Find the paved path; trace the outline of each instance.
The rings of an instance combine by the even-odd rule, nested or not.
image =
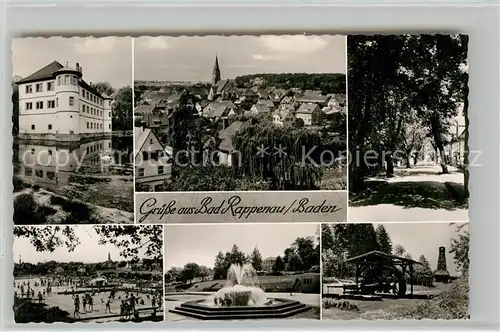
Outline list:
[[[410,169],[395,169],[396,176],[388,179],[372,178],[366,180],[367,184],[371,181],[386,181],[387,185],[378,193],[363,200],[358,200],[351,203],[348,214],[349,221],[358,222],[439,221],[468,221],[468,210],[458,204],[450,191],[450,186],[463,194],[464,174],[449,166],[450,174],[438,174],[441,170],[440,166],[418,166]]]

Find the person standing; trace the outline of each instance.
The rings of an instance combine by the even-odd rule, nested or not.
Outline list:
[[[74,316],[75,318],[78,314],[79,319],[80,317],[79,311],[80,309],[80,302],[79,295],[77,294],[74,300]]]

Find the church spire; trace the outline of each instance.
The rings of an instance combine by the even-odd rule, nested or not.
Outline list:
[[[214,64],[212,80],[212,85],[214,85],[218,83],[221,79],[221,75],[218,60],[218,55],[216,52],[215,64]]]

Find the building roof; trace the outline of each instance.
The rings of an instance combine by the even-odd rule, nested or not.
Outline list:
[[[313,103],[304,103],[300,105],[301,106],[297,109],[297,113],[301,113],[312,114],[315,109],[319,109],[318,105]]]
[[[328,101],[331,97],[331,96],[326,95],[322,95],[319,93],[315,91],[306,91],[304,94],[295,98],[298,102],[307,102],[320,103],[324,103]]]
[[[371,251],[364,254],[348,258],[345,262],[348,263],[362,264],[366,264],[371,265],[369,264],[390,263],[397,264],[403,262],[417,264],[422,265],[422,263],[406,258],[398,256],[392,255],[379,251]]]
[[[135,108],[134,113],[135,114],[151,114],[154,108],[154,107],[149,104],[148,102],[144,101],[143,101]]]
[[[234,150],[234,148],[232,142],[232,138],[240,129],[243,123],[243,122],[239,121],[235,121],[225,129],[219,131],[219,137],[221,140],[221,142],[219,146],[219,150],[227,152],[230,152]]]
[[[32,74],[16,82],[18,84],[33,82],[43,80],[51,79],[53,76],[53,74],[63,68],[63,65],[61,64],[57,61],[53,61],[53,62],[49,64]]]
[[[267,261],[270,260],[275,261],[277,257],[271,256],[268,257],[264,259],[263,260],[263,261]]]
[[[266,105],[257,103],[251,108],[255,107],[256,111],[259,113],[267,113],[271,112],[271,109]]]

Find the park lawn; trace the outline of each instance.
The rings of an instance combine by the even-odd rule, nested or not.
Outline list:
[[[464,319],[468,317],[468,283],[466,278],[461,278],[449,284],[437,284],[437,287],[429,288],[420,286],[416,291],[427,291],[438,294],[434,298],[426,300],[418,299],[383,299],[383,301],[366,301],[348,300],[349,304],[357,306],[359,310],[354,310],[350,311],[333,308],[323,309],[323,319],[349,320],[354,319],[374,320],[381,319],[385,320],[400,319]]]
[[[281,276],[258,276],[258,286],[262,288],[266,292],[289,292],[295,281],[295,279],[300,275],[283,275]],[[212,280],[210,281],[205,281],[194,283],[191,285],[184,285],[186,284],[167,286],[165,289],[166,292],[178,292],[182,291],[191,292],[216,292],[227,284],[227,280]]]

